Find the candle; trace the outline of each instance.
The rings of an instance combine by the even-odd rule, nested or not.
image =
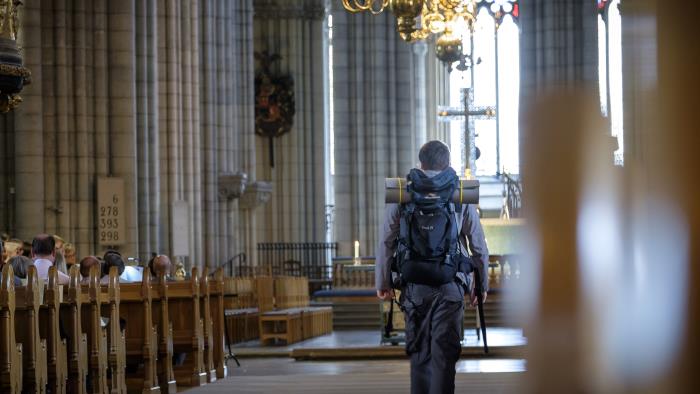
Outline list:
[[[356,240],[354,244],[354,257],[355,259],[359,258],[359,248],[360,244],[358,240]]]

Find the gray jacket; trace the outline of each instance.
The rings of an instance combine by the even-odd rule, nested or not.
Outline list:
[[[396,248],[396,240],[399,233],[400,223],[400,213],[399,204],[387,204],[385,211],[385,216],[382,235],[379,241],[376,253],[375,272],[375,285],[377,290],[387,290],[391,288],[391,260]],[[476,263],[481,275],[483,289],[488,291],[488,274],[489,254],[483,230],[476,207],[472,205],[467,205],[462,207],[462,223],[460,241],[464,244],[465,236],[468,241],[468,247],[472,260]],[[425,171],[429,177],[433,171]]]

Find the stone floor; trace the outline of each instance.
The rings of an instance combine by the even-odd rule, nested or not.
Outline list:
[[[261,347],[258,340],[236,345],[233,349],[240,357],[240,368],[231,359],[228,364],[229,377],[202,387],[185,390],[188,394],[213,393],[352,393],[370,394],[408,393],[410,389],[410,366],[408,360],[399,358],[379,360],[375,359],[359,360],[298,361],[290,357],[292,352],[307,349],[334,349],[340,352],[361,348],[373,349],[392,348],[401,353],[404,347],[380,345],[380,334],[377,330],[369,331],[336,331],[331,334],[290,345]],[[473,358],[460,360],[457,365],[456,392],[485,393],[515,393],[522,382],[526,367],[525,360],[518,358]],[[488,331],[490,347],[522,347],[528,342],[520,329],[492,328]],[[466,330],[463,344],[465,348],[477,348],[483,346],[473,330]]]
[[[302,362],[287,358],[241,359],[242,367],[236,367],[234,363],[229,363],[229,377],[202,387],[186,390],[187,394],[214,393],[357,393],[366,394],[409,393],[409,362],[404,360]],[[518,360],[489,359],[487,360],[461,360],[457,365],[456,392],[485,393],[510,393],[517,392],[518,387],[522,382],[525,369],[525,360]]]
[[[289,345],[273,346],[261,346],[259,341],[250,341],[233,346],[232,351],[240,357],[278,356],[282,357],[289,356],[294,349],[325,349],[374,348],[384,347],[388,345],[380,345],[381,333],[377,330],[371,331],[335,331],[330,334]],[[527,341],[523,334],[521,329],[507,328],[488,328],[488,343],[490,347],[512,347],[525,345]],[[462,344],[465,348],[469,347],[478,348],[482,346],[482,342],[478,339],[475,330],[465,330],[465,335]]]

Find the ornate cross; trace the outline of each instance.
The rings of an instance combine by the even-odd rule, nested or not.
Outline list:
[[[490,119],[496,117],[496,110],[492,107],[477,107],[473,105],[473,91],[469,88],[462,88],[461,95],[462,107],[452,107],[442,106],[438,107],[438,116],[440,120],[448,122],[464,116],[464,124],[465,158],[464,162],[467,168],[470,169],[472,174],[475,174],[476,170],[475,160],[477,159],[477,149],[475,143],[476,136],[473,119]]]

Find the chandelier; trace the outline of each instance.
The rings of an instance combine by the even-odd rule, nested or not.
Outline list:
[[[462,52],[462,37],[473,30],[476,14],[476,0],[342,0],[344,8],[352,13],[369,12],[376,15],[389,8],[397,19],[397,30],[401,38],[408,43],[426,39],[432,35],[437,36],[436,47],[437,58],[448,64],[450,71],[452,63],[459,61],[461,65],[457,67],[464,70],[471,65],[471,58]]]
[[[17,107],[22,100],[18,93],[20,93],[24,86],[30,83],[31,79],[31,74],[29,70],[23,66],[23,60],[16,41],[19,25],[18,20],[17,7],[21,2],[14,0],[0,0],[0,113],[5,113]]]
[[[498,22],[506,14],[510,13],[517,16],[518,10],[518,0],[342,0],[342,4],[346,10],[353,13],[368,12],[375,15],[389,8],[397,19],[397,30],[401,38],[407,42],[415,42],[436,35],[436,54],[439,60],[447,64],[450,71],[453,63],[459,61],[458,70],[465,70],[473,65],[471,56],[463,53],[462,42],[463,38],[474,31],[474,26],[478,9],[482,5],[486,5]]]

